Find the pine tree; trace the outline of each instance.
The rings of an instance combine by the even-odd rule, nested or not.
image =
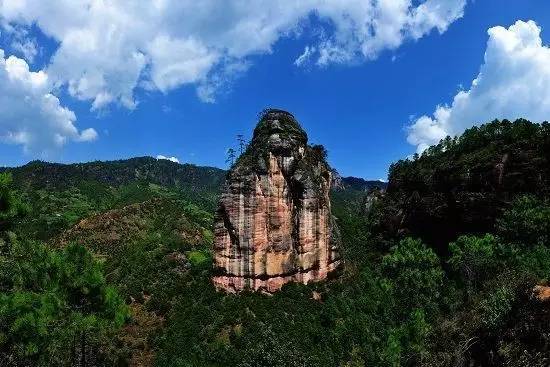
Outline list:
[[[246,140],[244,139],[244,135],[240,134],[238,134],[237,137],[237,142],[238,140],[240,151],[241,156],[245,150],[247,143],[246,145]]]
[[[230,164],[231,167],[234,163],[236,156],[235,150],[233,148],[229,148],[227,151],[227,154],[226,163]]]
[[[15,219],[22,216],[27,212],[27,208],[15,194],[12,188],[12,175],[8,173],[2,173],[0,176],[0,236],[10,229]]]

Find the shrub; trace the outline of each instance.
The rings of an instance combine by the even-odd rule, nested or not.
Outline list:
[[[431,314],[436,310],[441,294],[444,274],[441,268],[438,256],[429,248],[419,240],[410,238],[406,238],[400,242],[398,246],[394,247],[388,255],[384,256],[382,263],[383,273],[389,280],[394,292],[398,299],[405,309],[421,308],[427,311],[427,314]]]
[[[522,196],[514,201],[512,206],[497,223],[497,227],[499,232],[503,238],[510,242],[525,244],[530,246],[539,245],[550,245],[550,204],[546,201],[542,201],[533,196]]]
[[[18,241],[13,238],[6,245],[6,250],[0,257],[0,262],[3,266],[0,275],[0,331],[0,360],[21,364],[28,363],[41,366],[74,364],[77,360],[86,361],[97,358],[97,351],[100,346],[102,335],[114,331],[124,323],[128,315],[126,306],[114,288],[106,284],[101,265],[84,247],[72,245],[62,250],[50,250],[43,245],[27,241]]]
[[[15,219],[25,214],[28,210],[26,206],[21,201],[14,193],[12,189],[12,176],[8,173],[1,173],[0,176],[0,233],[8,230]]]
[[[498,266],[498,243],[496,238],[492,234],[487,234],[483,237],[469,236],[461,236],[454,242],[449,245],[451,256],[448,262],[453,270],[459,273],[462,279],[466,282],[469,287],[475,287],[486,279],[495,272]]]
[[[483,300],[481,304],[482,314],[481,320],[485,327],[492,329],[502,327],[512,309],[514,298],[514,291],[510,288],[506,286],[501,286],[494,291],[488,294],[487,298]]]

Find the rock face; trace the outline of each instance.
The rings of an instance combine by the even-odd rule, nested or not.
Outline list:
[[[323,279],[340,265],[339,248],[339,233],[332,216],[329,195],[331,180],[331,171],[325,159],[326,151],[320,146],[308,146],[306,134],[291,114],[278,110],[267,110],[262,116],[254,132],[253,138],[245,153],[238,159],[229,173],[224,191],[220,200],[215,227],[215,275],[212,280],[217,288],[232,292],[248,289],[269,292],[275,292],[288,282],[299,282],[306,283]]]

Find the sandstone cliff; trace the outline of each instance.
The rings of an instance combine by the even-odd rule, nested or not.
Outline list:
[[[325,150],[320,146],[308,146],[306,134],[291,114],[278,110],[267,110],[261,118],[254,132],[253,138],[245,153],[239,158],[229,173],[224,191],[220,200],[215,227],[215,242],[214,247],[215,275],[212,280],[217,288],[233,292],[247,289],[271,292],[279,290],[285,283],[292,282],[306,283],[323,279],[340,264],[338,230],[332,217],[329,196],[331,180],[331,171],[325,159]]]

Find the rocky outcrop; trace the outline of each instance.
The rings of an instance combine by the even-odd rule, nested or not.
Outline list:
[[[550,287],[546,285],[538,285],[533,288],[532,294],[532,298],[534,298],[541,302],[546,302],[550,301]]]
[[[329,196],[331,180],[331,171],[325,159],[326,152],[322,146],[308,146],[306,134],[291,114],[278,110],[267,110],[262,116],[254,132],[253,139],[245,152],[237,161],[228,174],[226,185],[220,201],[215,226],[215,239],[214,250],[215,274],[212,280],[217,288],[232,292],[248,289],[275,292],[288,282],[306,283],[323,279],[340,265],[338,230],[332,216]]]

